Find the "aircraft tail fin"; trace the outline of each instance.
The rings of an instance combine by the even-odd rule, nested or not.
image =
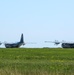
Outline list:
[[[23,43],[24,43],[24,38],[22,33],[21,36],[20,42]]]

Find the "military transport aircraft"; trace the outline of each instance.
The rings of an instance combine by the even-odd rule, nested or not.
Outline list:
[[[21,34],[21,38],[19,42],[13,43],[4,43],[5,47],[8,48],[18,48],[22,45],[25,45],[24,41],[23,34]]]
[[[63,42],[56,41],[52,42],[54,41],[45,41],[45,43],[54,43],[55,45],[59,45],[61,42],[61,47],[64,48],[74,48],[74,42],[69,42],[61,41]]]
[[[74,42],[61,42],[62,49],[63,48],[74,48]]]

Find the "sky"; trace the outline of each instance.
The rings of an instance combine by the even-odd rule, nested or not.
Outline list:
[[[63,41],[61,40],[70,41],[74,41],[74,32],[73,34],[74,30],[74,0],[0,0],[0,41],[4,42],[13,43],[11,42],[16,42],[20,40],[21,33],[25,34],[24,35],[24,40],[26,43],[27,44],[23,47],[61,47],[61,45],[56,46],[52,43],[44,43],[44,41],[52,41],[56,40]],[[28,42],[37,42],[37,44],[28,44]],[[4,45],[0,46],[3,47],[4,47]]]

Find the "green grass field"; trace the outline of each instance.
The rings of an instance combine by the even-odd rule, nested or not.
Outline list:
[[[15,49],[17,48],[12,48],[6,49],[2,48],[1,50],[0,48],[0,75],[74,75],[74,49],[68,49],[56,48],[56,49],[54,48],[50,49],[52,48],[46,49],[48,48],[40,48],[42,49],[38,48],[37,49],[35,48],[19,48]]]

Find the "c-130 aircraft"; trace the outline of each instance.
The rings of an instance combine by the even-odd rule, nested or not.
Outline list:
[[[21,38],[19,42],[15,43],[4,43],[5,47],[8,48],[18,48],[23,45],[25,45],[24,41],[23,34],[21,34]]]
[[[66,42],[64,41],[60,42],[57,40],[53,41],[45,41],[45,43],[54,43],[55,45],[59,45],[61,42],[61,47],[64,48],[74,48],[74,42]]]

